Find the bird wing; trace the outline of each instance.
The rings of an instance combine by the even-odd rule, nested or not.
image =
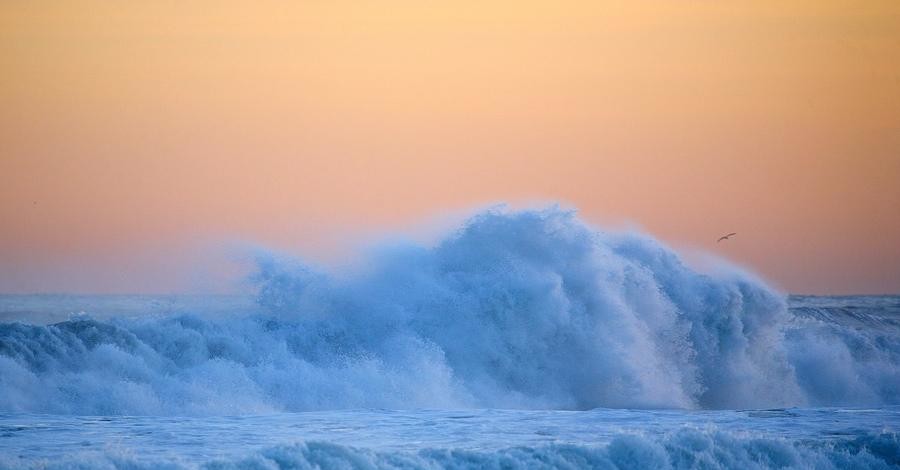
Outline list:
[[[723,241],[721,240],[725,240],[729,239],[732,236],[736,235],[736,232],[732,232],[734,233],[730,233],[721,237],[717,240],[717,243]]]

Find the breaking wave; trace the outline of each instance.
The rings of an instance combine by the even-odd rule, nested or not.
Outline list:
[[[625,434],[617,436],[606,446],[552,445],[537,447],[516,447],[497,450],[425,449],[415,452],[379,451],[322,442],[306,442],[267,448],[242,458],[206,462],[198,467],[209,470],[342,468],[346,469],[441,469],[468,468],[491,469],[600,469],[619,470],[642,469],[723,469],[727,468],[760,469],[780,468],[825,470],[850,468],[885,469],[900,467],[900,443],[896,434],[863,435],[831,441],[814,442],[738,435],[724,432],[683,429],[665,436],[653,437]],[[98,455],[69,456],[60,460],[32,462],[10,459],[5,462],[0,457],[0,468],[83,469],[185,469],[199,466],[175,461],[156,461],[136,458],[128,454],[107,453]]]
[[[784,297],[752,276],[733,268],[717,275],[701,274],[684,264],[676,253],[645,234],[599,232],[581,222],[572,211],[551,210],[514,212],[492,210],[473,217],[455,233],[433,247],[408,244],[378,251],[354,272],[341,275],[317,271],[297,261],[273,255],[261,256],[256,276],[259,303],[269,313],[211,318],[195,315],[152,318],[75,319],[47,326],[0,324],[0,410],[73,414],[222,414],[350,408],[430,408],[465,407],[587,409],[597,407],[660,408],[748,408],[802,405],[883,404],[900,402],[900,344],[898,331],[860,327],[789,313]]]

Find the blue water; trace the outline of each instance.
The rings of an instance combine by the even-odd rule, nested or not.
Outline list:
[[[0,467],[22,468],[887,468],[900,466],[900,297],[786,297],[752,274],[721,261],[700,268],[686,264],[677,253],[645,234],[600,231],[584,224],[572,213],[551,209],[519,212],[491,211],[478,215],[433,247],[398,242],[377,250],[348,269],[320,269],[287,256],[260,251],[252,296],[0,296]]]
[[[353,410],[214,417],[75,416],[14,414],[0,416],[0,452],[7,457],[7,466],[79,465],[85,468],[154,468],[162,463],[179,467],[300,468],[318,463],[328,468],[437,468],[443,466],[486,468],[525,468],[553,466],[564,468],[656,468],[668,464],[674,467],[742,468],[795,466],[801,468],[843,468],[851,463],[863,468],[880,468],[900,464],[896,431],[900,422],[900,407],[887,407],[879,409],[799,409],[744,411],[623,410],[605,409],[582,411],[466,410]]]

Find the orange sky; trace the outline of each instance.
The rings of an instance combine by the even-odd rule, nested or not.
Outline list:
[[[247,240],[306,253],[338,252],[349,235],[402,228],[438,214],[501,200],[513,202],[559,200],[579,208],[586,219],[597,223],[632,221],[677,247],[704,247],[748,266],[791,293],[900,293],[900,1],[886,0],[584,2],[418,1],[35,1],[0,4],[0,291],[162,292],[196,287],[198,247],[219,240]],[[739,231],[733,243],[716,245],[717,235]]]

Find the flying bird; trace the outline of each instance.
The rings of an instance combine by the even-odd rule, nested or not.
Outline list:
[[[717,243],[722,241],[730,239],[732,236],[736,235],[736,232],[732,232],[719,238],[717,241]]]

